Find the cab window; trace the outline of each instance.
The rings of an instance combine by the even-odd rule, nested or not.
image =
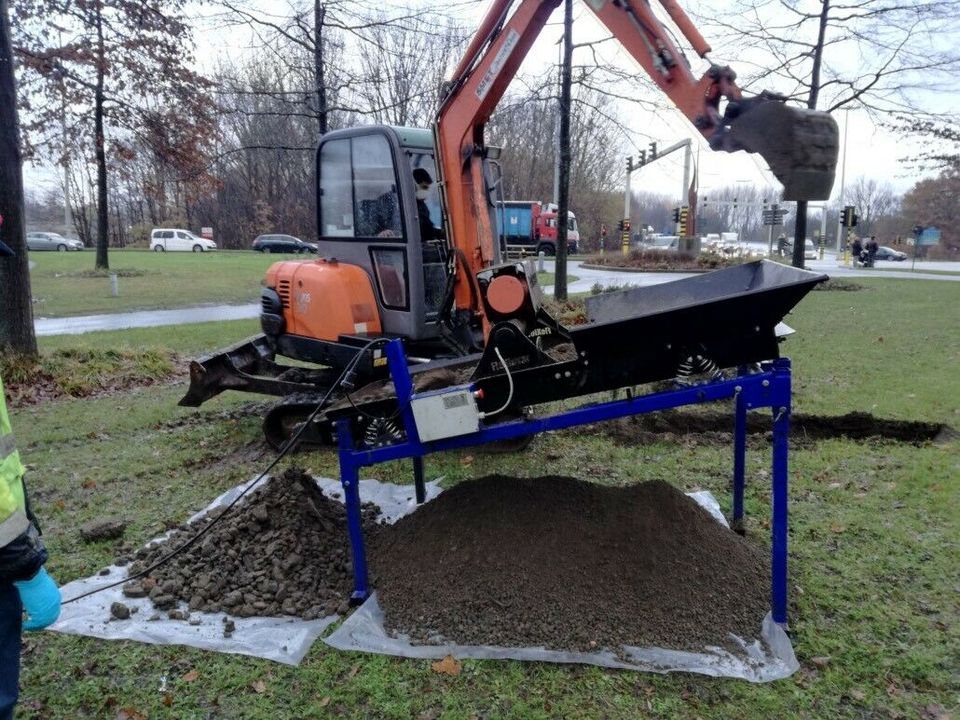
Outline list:
[[[374,134],[325,142],[321,150],[319,168],[321,234],[328,237],[403,239],[401,216],[396,177],[390,145],[384,136]]]

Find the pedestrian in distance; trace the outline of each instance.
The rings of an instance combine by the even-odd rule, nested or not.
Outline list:
[[[785,257],[789,244],[785,235],[782,231],[777,238],[777,252],[780,257]]]
[[[867,258],[867,262],[868,266],[873,267],[874,265],[879,246],[875,235],[872,235],[866,244]]]
[[[864,249],[859,237],[855,237],[851,245],[851,253],[853,265],[855,266],[862,261],[862,256]]]
[[[47,553],[40,536],[39,526],[32,512],[24,483],[25,470],[18,453],[6,406],[2,378],[0,378],[0,720],[12,720],[19,692],[19,678],[22,631],[39,630],[53,623],[59,615],[61,599],[58,587],[43,566],[47,559]],[[15,254],[6,244],[0,241],[0,262]]]

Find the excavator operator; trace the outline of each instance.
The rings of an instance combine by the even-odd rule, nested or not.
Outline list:
[[[426,201],[434,181],[426,169],[419,167],[413,170],[413,176],[416,186],[416,198],[421,241],[426,242],[432,240],[443,240],[445,237],[442,229],[438,228],[433,224]]]

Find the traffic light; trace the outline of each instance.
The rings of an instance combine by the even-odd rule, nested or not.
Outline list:
[[[679,222],[680,228],[679,233],[681,237],[685,237],[688,233],[689,210],[689,206],[684,206],[679,209]]]
[[[617,229],[618,233],[619,233],[623,231],[623,220],[619,220],[618,222]]]
[[[627,175],[629,176],[632,172],[634,168],[633,163],[633,157],[628,155],[627,160]]]
[[[639,150],[639,166],[645,165],[647,161],[647,150]]]
[[[859,218],[854,206],[845,206],[843,210],[842,223],[845,227],[850,228],[857,226]]]
[[[649,146],[649,153],[651,161],[657,158],[657,142],[650,142],[648,148]]]
[[[625,233],[629,234],[631,228],[631,224],[630,220],[624,220],[620,222],[622,226],[621,231]]]
[[[673,210],[672,218],[673,218],[674,223],[679,223],[680,219],[680,208],[676,206]]]

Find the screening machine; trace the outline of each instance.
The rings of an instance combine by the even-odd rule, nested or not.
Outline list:
[[[400,339],[384,343],[392,384],[390,391],[368,400],[360,397],[326,415],[335,425],[353,558],[356,602],[369,594],[364,545],[360,521],[359,468],[390,460],[412,458],[418,501],[424,501],[423,458],[434,452],[487,443],[513,440],[540,432],[705,402],[734,399],[733,527],[742,529],[746,411],[769,406],[773,411],[772,611],[775,622],[786,623],[787,449],[790,408],[790,362],[779,356],[778,326],[793,306],[827,276],[763,260],[648,288],[638,288],[592,297],[588,302],[588,323],[568,329],[555,323],[540,335],[521,332],[513,322],[497,323],[492,327],[489,344],[475,365],[445,366],[441,377],[430,365],[411,368]],[[589,404],[573,409],[533,416],[531,405],[670,379],[675,380],[674,389]],[[377,416],[382,420],[381,433],[369,432]],[[471,375],[462,374],[464,367],[474,367]]]

